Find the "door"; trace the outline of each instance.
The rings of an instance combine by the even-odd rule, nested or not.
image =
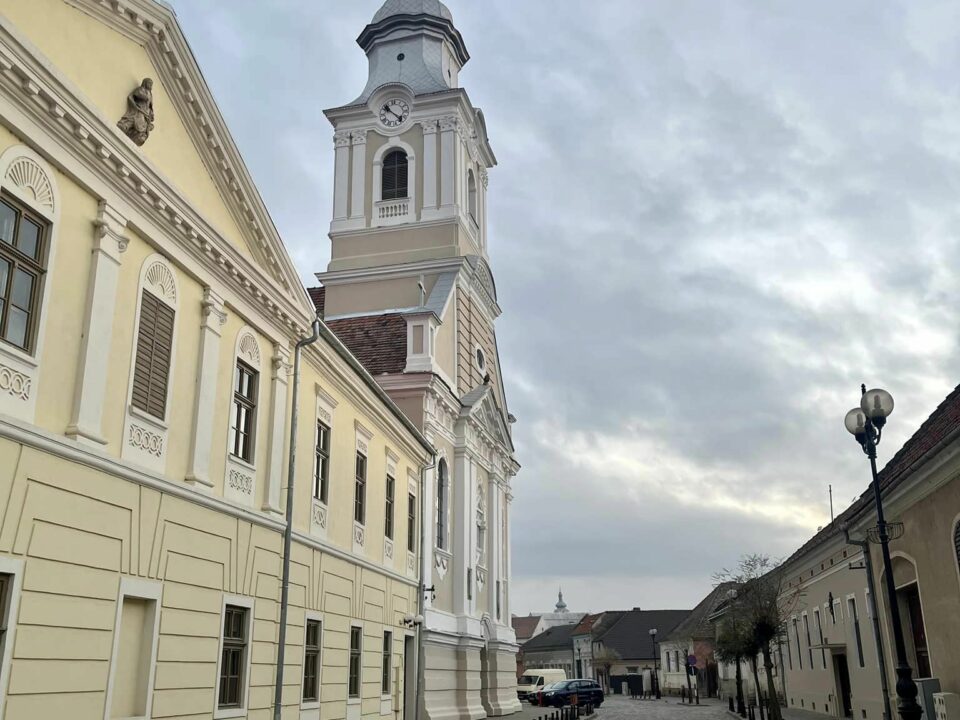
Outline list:
[[[900,591],[901,597],[906,600],[911,636],[913,643],[916,659],[916,678],[927,678],[932,676],[921,603],[917,584],[914,584]]]
[[[417,659],[415,638],[407,635],[404,640],[403,691],[403,716],[406,720],[410,720],[416,716],[415,705],[417,701],[416,672],[416,665]]]
[[[843,717],[852,717],[851,689],[849,671],[846,654],[838,654],[833,657],[837,675],[838,693],[842,705]]]

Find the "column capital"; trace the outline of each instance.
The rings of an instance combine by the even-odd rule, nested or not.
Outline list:
[[[288,346],[279,344],[274,344],[273,349],[274,350],[272,358],[273,377],[283,383],[287,383],[287,374],[291,371],[290,356],[290,350]]]
[[[434,134],[438,132],[438,118],[431,118],[420,121],[420,126],[421,124],[423,134],[426,135],[430,134],[430,135]]]
[[[228,318],[223,298],[209,286],[203,287],[202,310],[202,314],[203,318],[202,327],[213,331],[219,334],[222,327]]]
[[[439,128],[441,132],[446,132],[458,130],[459,119],[453,115],[441,117],[439,120]]]
[[[351,133],[347,131],[339,131],[334,133],[333,140],[336,148],[345,148],[350,146],[351,142]]]
[[[121,255],[127,248],[129,240],[126,236],[127,220],[120,212],[105,200],[100,200],[98,207],[97,219],[94,221],[95,233],[94,249],[102,252],[119,264]]]
[[[353,146],[360,145],[364,145],[366,142],[366,138],[368,130],[353,130],[352,135],[351,141]]]

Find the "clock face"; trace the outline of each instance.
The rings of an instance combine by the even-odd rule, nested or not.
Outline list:
[[[400,98],[391,98],[384,102],[379,111],[379,118],[381,123],[388,128],[395,128],[401,125],[409,117],[410,109],[408,103],[404,100]]]

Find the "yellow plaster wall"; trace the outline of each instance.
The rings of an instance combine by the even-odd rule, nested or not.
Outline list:
[[[0,490],[11,501],[0,525],[0,553],[25,560],[19,614],[10,629],[16,634],[4,720],[68,716],[77,720],[101,720],[103,714],[121,575],[156,582],[162,589],[152,716],[192,716],[211,719],[215,702],[216,668],[224,593],[254,598],[249,705],[250,718],[267,712],[271,704],[278,610],[281,533],[34,449],[0,439]],[[364,622],[362,693],[364,717],[380,717],[379,671],[384,628],[394,631],[394,668],[402,667],[402,616],[415,608],[416,588],[296,542],[292,551],[290,610],[284,703],[292,712],[299,702],[305,609],[323,612],[322,717],[342,717],[347,683],[348,629],[352,620]]]
[[[145,49],[91,16],[60,0],[0,0],[0,10],[49,60],[56,68],[81,90],[111,126],[126,112],[126,97],[146,76],[154,79],[153,94],[156,118],[154,131],[139,151],[187,196],[203,217],[247,257],[251,254],[240,230],[191,140],[182,121]]]

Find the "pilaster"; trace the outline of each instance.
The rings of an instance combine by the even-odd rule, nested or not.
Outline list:
[[[421,122],[424,146],[423,161],[423,205],[421,213],[422,220],[429,220],[437,217],[438,191],[437,183],[438,173],[437,161],[438,123],[433,119]]]
[[[104,445],[107,441],[102,435],[102,414],[108,374],[117,287],[122,253],[127,249],[128,239],[125,235],[127,220],[105,201],[100,201],[95,228],[84,319],[84,327],[71,422],[67,429],[67,435],[77,440],[95,445]]]
[[[456,195],[457,149],[457,137],[458,119],[452,115],[441,119],[439,124],[440,136],[440,216],[454,216],[456,212]]]
[[[355,130],[352,134],[352,166],[350,212],[349,216],[351,220],[365,220],[365,198],[366,140],[367,130]]]
[[[186,478],[188,482],[207,488],[214,487],[209,475],[218,376],[221,333],[227,317],[223,298],[210,287],[204,287],[201,308],[202,314],[193,419],[193,430],[191,439],[190,463]]]
[[[348,199],[349,165],[351,138],[349,132],[337,132],[334,134],[335,156],[333,223],[348,219]]]
[[[283,466],[285,441],[285,425],[287,405],[287,375],[290,364],[290,348],[275,343],[272,361],[271,392],[271,419],[269,429],[269,457],[267,469],[265,503],[262,510],[282,515],[281,494],[284,473]]]

